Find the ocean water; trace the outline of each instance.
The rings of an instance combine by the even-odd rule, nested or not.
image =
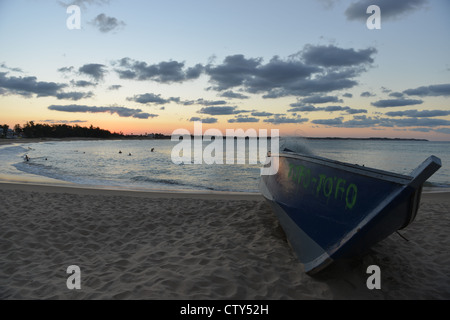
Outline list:
[[[83,140],[81,141],[54,141],[26,144],[19,143],[0,147],[0,174],[25,178],[31,176],[45,177],[78,184],[84,186],[112,187],[130,189],[161,190],[191,190],[202,191],[207,190],[245,192],[257,192],[262,159],[255,164],[248,164],[248,153],[258,151],[246,145],[246,164],[176,164],[171,160],[172,149],[180,142],[165,140]],[[427,182],[427,186],[450,188],[450,142],[357,140],[309,140],[298,138],[290,138],[280,140],[280,146],[336,160],[394,172],[407,175],[431,155],[441,158],[443,166]],[[30,157],[30,161],[24,161],[25,154]],[[210,142],[204,142],[203,147],[209,146]],[[224,157],[227,155],[224,141]]]

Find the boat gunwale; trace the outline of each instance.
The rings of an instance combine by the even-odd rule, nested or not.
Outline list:
[[[413,176],[404,175],[391,172],[379,169],[343,162],[322,157],[313,155],[307,155],[301,154],[294,152],[284,151],[277,154],[270,155],[273,156],[283,157],[297,159],[307,161],[318,164],[327,166],[336,169],[347,171],[352,173],[366,176],[387,181],[397,183],[403,185],[407,185],[413,180]]]

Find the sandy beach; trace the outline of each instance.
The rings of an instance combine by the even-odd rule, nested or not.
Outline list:
[[[192,299],[197,300],[226,299],[275,299],[450,299],[450,242],[448,234],[450,230],[450,193],[424,193],[416,222],[400,232],[408,241],[396,234],[374,246],[367,255],[336,263],[319,275],[312,278],[305,274],[301,265],[294,256],[285,236],[268,204],[257,194],[158,192],[143,192],[11,183],[0,183],[0,299]],[[378,265],[381,270],[381,290],[367,289],[367,268],[371,265]],[[68,278],[67,267],[77,265],[81,272],[81,290],[69,290],[65,284]]]

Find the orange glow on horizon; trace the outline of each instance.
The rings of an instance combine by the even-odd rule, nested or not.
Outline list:
[[[254,129],[258,132],[261,129],[267,129],[270,136],[270,129],[278,129],[280,136],[291,136],[308,138],[312,138],[316,137],[321,138],[331,137],[352,138],[372,138],[370,137],[385,138],[424,139],[435,141],[449,141],[448,136],[434,132],[422,132],[418,131],[412,134],[411,131],[397,128],[343,128],[319,126],[312,126],[308,124],[282,124],[276,125],[263,122],[262,119],[258,122],[250,123],[229,123],[221,119],[219,122],[210,124],[206,123],[202,123],[202,128],[203,132],[209,129],[219,129],[224,136],[227,129],[243,129],[244,131],[248,129]],[[78,125],[82,127],[88,127],[92,126],[107,130],[113,133],[122,133],[126,135],[142,135],[154,133],[158,133],[170,136],[177,129],[185,129],[194,134],[194,122],[186,120],[170,121],[162,121],[162,119],[148,119],[144,120],[128,118],[120,118],[120,121],[116,116],[112,116],[108,119],[94,119],[84,122],[73,123],[67,122],[68,125]],[[0,119],[0,125],[7,124],[11,129],[17,124],[23,126],[29,121],[52,124],[52,122],[48,122],[30,119],[31,120],[22,121],[15,118],[6,118]],[[57,124],[64,122],[53,122]]]

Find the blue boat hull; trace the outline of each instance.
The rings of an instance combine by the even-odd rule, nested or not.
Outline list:
[[[434,157],[423,165],[424,169],[417,170],[416,177],[400,175],[312,156],[307,156],[286,152],[275,156],[279,162],[278,172],[273,175],[261,175],[260,191],[271,204],[283,228],[292,247],[308,273],[312,274],[324,268],[334,260],[359,254],[374,244],[387,237],[394,232],[409,225],[415,218],[420,200],[422,185],[426,176],[430,175],[440,167],[440,160]]]

